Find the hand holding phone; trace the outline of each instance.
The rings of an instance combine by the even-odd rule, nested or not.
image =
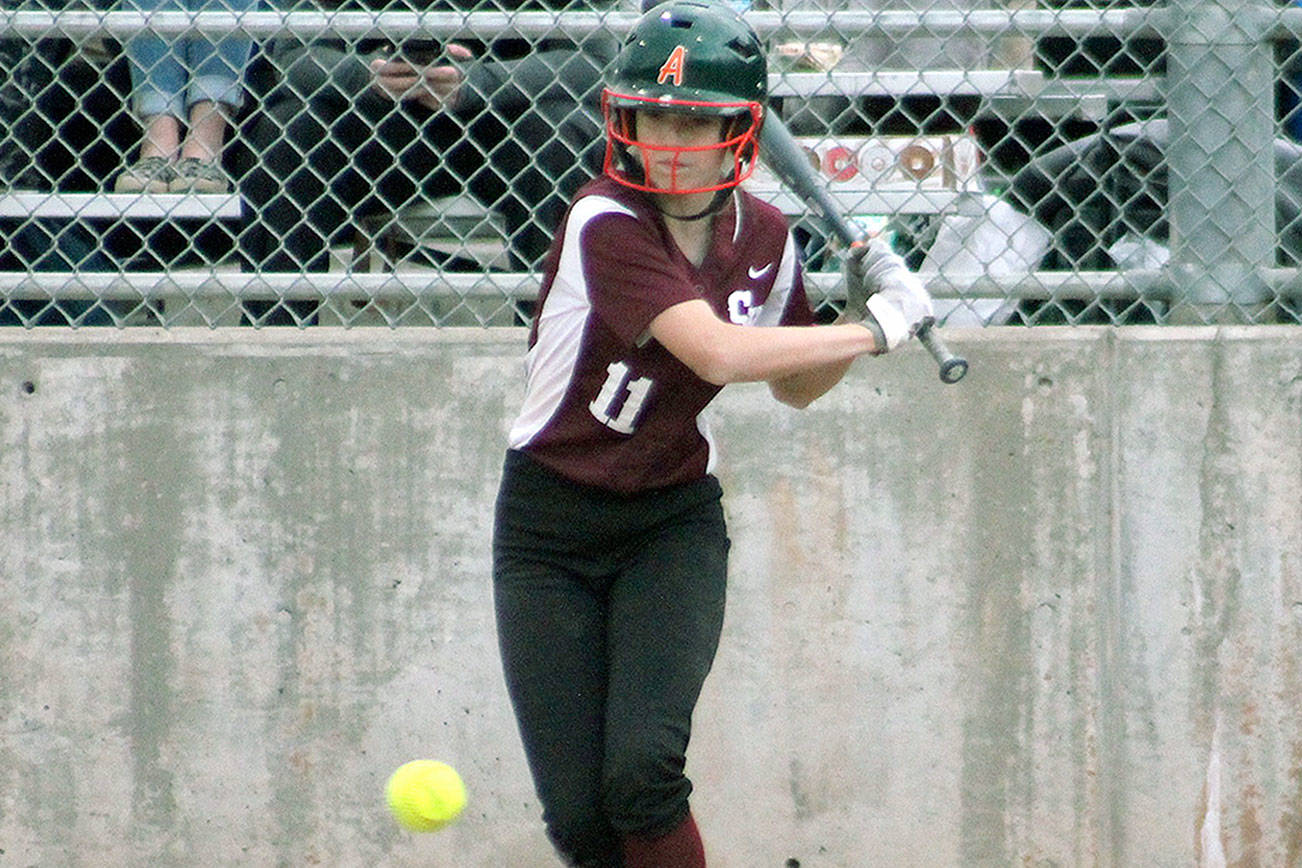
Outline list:
[[[442,55],[442,45],[440,40],[420,38],[415,38],[402,41],[396,45],[392,55],[393,59],[405,61],[413,66],[427,66],[433,64]]]
[[[455,104],[458,91],[464,79],[463,70],[456,64],[473,59],[474,54],[467,48],[454,42],[443,46],[435,40],[411,40],[396,47],[388,57],[376,57],[369,63],[374,77],[373,87],[393,100],[402,101],[415,100],[434,112]],[[428,61],[423,59],[433,54]]]

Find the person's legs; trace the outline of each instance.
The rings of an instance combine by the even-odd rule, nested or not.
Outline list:
[[[362,185],[345,176],[357,175],[350,165],[352,155],[371,132],[370,123],[341,101],[324,97],[310,101],[286,97],[273,104],[249,131],[254,161],[240,188],[245,201],[246,225],[241,243],[250,267],[268,271],[325,270],[328,264],[330,240],[349,218],[351,201],[343,202],[344,192]]]
[[[374,134],[362,147],[356,159],[373,193],[373,206],[383,212],[394,213],[423,196],[438,197],[458,194],[464,185],[443,170],[443,151],[448,145],[462,139],[461,129],[447,116],[420,118],[395,105],[376,122]]]
[[[246,225],[241,244],[248,267],[271,271],[326,270],[329,245],[339,230],[355,220],[367,200],[393,210],[416,195],[440,161],[429,130],[453,124],[436,118],[422,126],[401,107],[365,95],[369,72],[355,57],[332,48],[313,46],[309,53],[285,60],[287,81],[268,98],[267,107],[247,132],[253,159],[240,187],[246,206]],[[459,135],[454,129],[443,137],[455,140]]]
[[[209,163],[217,162],[220,158],[222,146],[228,125],[228,117],[234,114],[236,109],[219,102],[203,100],[191,104],[188,111],[189,125],[188,132],[180,152],[182,159],[194,159]]]
[[[692,787],[684,772],[693,712],[717,650],[725,610],[728,541],[721,507],[717,497],[693,503],[657,526],[611,588],[610,603],[609,684],[603,793],[603,807],[612,824],[623,836],[625,858],[629,867],[647,865],[684,867],[704,865],[704,853],[687,805]],[[683,493],[699,498],[700,493],[689,488]]]
[[[186,102],[190,126],[182,151],[182,159],[195,159],[207,163],[219,161],[228,120],[237,114],[244,101],[244,75],[252,50],[252,39],[237,32],[224,34],[215,41],[203,37],[190,38],[185,41],[184,54],[189,77],[186,93]],[[257,0],[221,0],[225,9],[235,12],[253,8]],[[207,5],[206,0],[192,0],[188,5],[199,7]]]
[[[187,104],[192,105],[202,102],[222,103],[233,114],[242,106],[244,97],[244,75],[252,50],[252,39],[236,31],[224,35],[215,41],[205,38],[188,38],[185,42],[184,55],[188,72]],[[222,7],[233,13],[254,7],[252,0],[222,0]]]
[[[567,864],[606,868],[620,868],[619,842],[601,810],[606,663],[605,650],[606,618],[604,592],[586,576],[587,558],[573,555],[580,543],[582,523],[565,488],[509,459],[499,496],[494,534],[494,599],[504,676],[550,839]]]
[[[728,545],[717,483],[712,479],[632,501],[564,483],[515,455],[507,460],[494,535],[494,584],[499,637],[506,679],[550,837],[571,864],[681,868],[703,865],[703,849],[687,804],[692,786],[683,773],[693,710],[716,651],[723,620]]]
[[[229,121],[238,114],[244,99],[244,75],[252,50],[252,39],[238,32],[223,34],[215,41],[205,37],[191,37],[184,40],[183,53],[188,76],[185,100],[189,128],[181,149],[181,159],[172,188],[173,192],[223,193],[229,191],[232,181],[222,168],[222,150]],[[253,8],[255,0],[222,0],[223,7],[233,12]],[[206,0],[186,0],[190,8],[202,8],[208,4]]]
[[[234,116],[235,108],[219,102],[203,100],[188,106],[189,129],[180,147],[180,158],[168,190],[175,193],[193,193],[224,194],[230,191],[232,182],[222,165],[221,155],[229,117]]]
[[[184,40],[170,42],[163,37],[146,30],[140,30],[128,38],[124,46],[124,51],[130,62],[132,86],[132,105],[138,117],[146,124],[154,117],[167,115],[178,120],[184,116],[184,91],[188,74],[185,67]],[[175,0],[130,0],[129,8],[143,12],[180,9]]]
[[[151,118],[165,115],[180,119],[184,114],[183,90],[185,74],[183,66],[167,44],[158,36],[143,33],[129,40],[126,48],[131,67],[133,91],[132,104],[136,114],[146,125]]]
[[[119,192],[166,192],[172,176],[171,164],[179,147],[184,105],[183,92],[187,75],[179,43],[174,44],[151,32],[142,30],[128,38],[123,48],[130,63],[132,87],[132,107],[143,129],[139,158],[118,177],[114,187]],[[130,8],[141,11],[178,8],[174,0],[131,0]]]
[[[153,158],[159,158],[170,161],[174,159],[179,148],[182,128],[180,119],[170,114],[155,114],[142,117],[144,127],[139,156],[141,161]]]
[[[695,821],[690,812],[678,825],[669,831],[655,836],[625,835],[623,841],[623,868],[706,868],[704,847]]]
[[[573,864],[615,866],[616,838],[601,810],[601,792],[605,662],[602,650],[605,621],[602,599],[584,580],[544,563],[507,558],[500,560],[495,581],[495,604],[505,678],[549,834],[557,850]]]

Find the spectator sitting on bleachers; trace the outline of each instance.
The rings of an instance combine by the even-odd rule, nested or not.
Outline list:
[[[165,37],[145,30],[132,36],[124,46],[130,61],[133,86],[132,104],[144,130],[138,161],[119,174],[114,189],[126,193],[228,193],[232,183],[220,164],[226,128],[243,103],[243,74],[251,53],[252,39],[235,31],[213,40],[200,36]],[[205,0],[130,0],[131,5],[142,11],[185,8],[195,12],[205,6]],[[217,9],[237,12],[253,8],[257,0],[220,0]]]
[[[98,189],[117,162],[116,138],[130,125],[120,107],[108,97],[126,76],[114,62],[115,53],[103,39],[88,39],[77,43],[54,30],[35,39],[9,34],[0,39],[0,192],[34,200],[47,193]],[[15,216],[0,220],[0,269],[7,271],[104,271],[112,267],[98,230],[89,221],[47,216]],[[47,299],[11,300],[0,314],[0,324],[9,324],[12,309],[38,310],[28,322],[62,322],[63,313],[83,324],[90,322],[82,314],[94,306],[83,301],[60,301],[57,311]],[[69,7],[101,8],[99,4],[64,0],[43,0],[40,9],[56,12]],[[0,0],[4,10],[32,9],[18,0]]]
[[[503,217],[514,266],[532,268],[543,254],[568,197],[599,168],[593,143],[599,140],[598,97],[601,72],[617,46],[609,34],[531,43],[484,34],[484,42],[443,45],[437,57],[417,54],[410,43],[394,50],[372,40],[350,45],[328,40],[301,42],[278,40],[271,61],[284,77],[247,133],[252,162],[242,186],[249,221],[242,244],[248,266],[269,271],[325,270],[334,238],[366,211],[395,211],[421,196],[438,197],[467,192]],[[479,1],[465,9],[525,8],[531,0]],[[590,8],[590,3],[569,2],[565,8]]]

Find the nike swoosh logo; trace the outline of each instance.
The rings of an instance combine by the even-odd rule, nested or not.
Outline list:
[[[748,275],[750,279],[755,280],[760,278],[767,274],[774,264],[771,262],[761,268],[757,269],[754,266],[748,267]]]

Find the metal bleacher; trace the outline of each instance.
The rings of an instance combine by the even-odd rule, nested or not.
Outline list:
[[[56,218],[109,219],[116,218],[150,220],[181,219],[238,219],[241,215],[240,200],[237,194],[159,194],[11,192],[0,196],[0,218],[13,218],[29,216]]]

